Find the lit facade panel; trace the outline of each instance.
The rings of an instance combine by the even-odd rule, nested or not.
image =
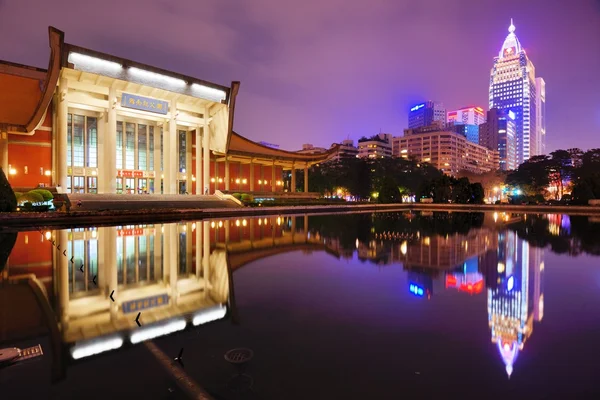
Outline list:
[[[538,117],[537,106],[537,93],[535,71],[533,64],[522,47],[514,32],[515,28],[511,21],[509,33],[504,42],[499,54],[495,59],[490,78],[489,97],[489,107],[512,111],[515,115],[517,161],[518,165],[531,157],[542,153],[541,145],[537,122]]]
[[[427,101],[413,106],[409,109],[408,125],[409,129],[416,129],[416,128],[429,126],[438,121],[445,124],[446,118],[446,111],[442,103],[433,101]]]
[[[443,131],[422,132],[406,129],[403,137],[393,138],[393,153],[395,157],[414,158],[420,161],[429,163],[449,175],[456,175],[462,171],[468,171],[476,173],[482,173],[497,170],[499,161],[497,152],[471,142],[463,135],[452,131]]]

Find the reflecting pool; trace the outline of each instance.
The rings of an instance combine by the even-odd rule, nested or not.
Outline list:
[[[59,230],[0,231],[0,348],[42,345],[45,354],[36,361],[0,368],[0,391],[43,396],[48,393],[67,398],[89,397],[89,385],[95,385],[93,395],[118,397],[177,398],[174,381],[144,345],[151,341],[172,359],[185,348],[182,365],[187,375],[217,399],[290,399],[507,398],[581,398],[600,394],[597,356],[600,352],[600,221],[592,217],[552,214],[404,212],[282,216],[195,221],[167,224],[83,228]],[[224,354],[234,348],[252,349],[253,357],[241,368],[226,361]]]

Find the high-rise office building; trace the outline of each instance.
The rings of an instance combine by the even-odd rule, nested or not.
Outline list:
[[[511,21],[508,34],[504,41],[498,56],[494,58],[494,64],[491,71],[489,93],[489,108],[495,108],[512,111],[515,115],[517,158],[517,164],[521,163],[536,155],[541,154],[540,144],[537,122],[537,93],[535,71],[533,64],[522,47],[515,33],[515,27]]]
[[[469,106],[471,107],[464,107],[455,111],[451,111],[447,113],[447,122],[449,123],[460,124],[479,125],[485,121],[485,114],[482,107]]]
[[[408,120],[408,129],[415,129],[432,125],[435,121],[439,121],[442,123],[446,123],[446,111],[442,103],[433,101],[426,101],[410,108]]]
[[[483,109],[484,108],[471,106],[472,107],[466,107],[453,111],[447,112],[447,123],[450,125],[454,125],[453,131],[463,134],[470,142],[479,144],[479,125],[485,122],[485,115]]]
[[[489,149],[498,151],[499,155],[499,168],[504,171],[517,169],[516,134],[516,125],[514,120],[515,114],[511,111],[501,110],[493,108],[487,112],[487,121],[479,126],[479,144]]]
[[[537,136],[538,142],[537,146],[539,154],[546,154],[546,141],[546,123],[545,119],[546,113],[545,86],[545,82],[543,78],[539,77],[536,80],[536,87],[537,91],[536,96],[536,119],[538,132]]]

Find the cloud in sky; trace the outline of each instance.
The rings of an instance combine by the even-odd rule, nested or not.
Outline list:
[[[66,42],[83,46],[223,84],[239,79],[242,83],[235,124],[236,131],[254,140],[276,143],[287,149],[298,149],[305,142],[325,147],[348,136],[355,139],[384,130],[399,136],[406,125],[408,105],[429,98],[442,101],[449,109],[474,104],[487,108],[488,81],[493,58],[502,44],[511,17],[515,19],[517,34],[533,60],[537,71],[547,82],[549,148],[578,146],[595,148],[600,126],[594,118],[600,105],[597,72],[600,68],[600,14],[594,0],[581,0],[578,8],[568,1],[506,0],[500,8],[497,2],[489,0],[398,0],[307,0],[300,2],[265,0],[244,1],[182,0],[177,1],[109,0],[99,3],[83,0],[34,0],[0,1],[0,53],[4,59],[39,66],[47,64],[47,26],[52,25],[66,32]],[[574,140],[566,144],[565,135]]]

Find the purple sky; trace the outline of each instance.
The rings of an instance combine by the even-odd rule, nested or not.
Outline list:
[[[234,129],[252,140],[275,143],[286,149],[297,150],[304,142],[326,147],[347,137],[355,139],[381,131],[400,135],[407,124],[408,106],[426,99],[442,101],[449,110],[468,105],[479,105],[487,109],[489,75],[494,56],[499,52],[512,16],[516,27],[516,33],[536,68],[536,73],[547,81],[547,150],[571,147],[591,148],[600,146],[600,0],[395,0],[306,0],[295,2],[272,0],[126,0],[105,0],[98,2],[83,0],[0,0],[0,59],[42,67],[47,67],[48,55],[47,25],[52,25],[65,32],[67,42],[223,84],[238,79],[242,82]]]

